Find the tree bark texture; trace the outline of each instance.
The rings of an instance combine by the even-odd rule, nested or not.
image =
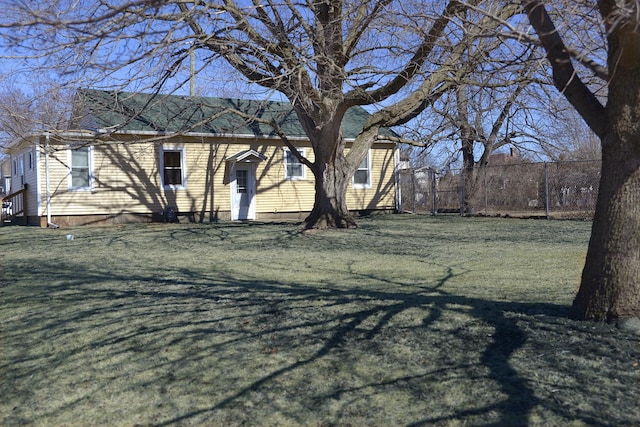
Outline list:
[[[458,115],[457,119],[460,130],[461,146],[461,150],[463,161],[463,171],[461,189],[463,193],[462,202],[462,213],[468,213],[472,208],[475,184],[474,179],[475,160],[474,155],[474,141],[475,143],[474,133],[469,122],[467,90],[466,85],[459,85],[456,89],[456,95]]]
[[[606,122],[605,133],[602,139],[602,170],[599,194],[588,251],[580,288],[573,305],[574,313],[578,318],[600,320],[626,319],[640,316],[640,32],[637,26],[628,24],[609,28],[609,68],[610,76],[608,102],[606,106]],[[605,20],[611,16],[610,12],[604,12]]]
[[[553,70],[554,83],[600,139],[602,144],[602,166],[599,192],[589,245],[579,291],[573,303],[573,315],[580,319],[603,320],[622,320],[640,317],[640,21],[638,17],[638,4],[628,3],[631,9],[624,7],[626,3],[613,0],[599,0],[598,5],[607,30],[609,87],[607,103],[604,107],[577,75],[563,40],[546,11],[543,2],[534,0],[525,3],[525,9],[546,51]]]
[[[310,165],[315,181],[315,192],[314,205],[310,214],[305,220],[305,228],[310,229],[347,228],[356,228],[356,223],[348,209],[346,201],[347,188],[351,181],[358,160],[347,159],[345,155],[345,143],[340,127],[344,113],[339,109],[326,108],[322,109],[323,119],[313,121],[302,111],[297,112],[302,122],[310,125],[320,122],[325,124],[321,127],[309,128],[309,133],[315,156],[315,161]]]
[[[316,162],[314,169],[315,185],[315,196],[313,209],[305,221],[305,227],[318,229],[339,228],[356,228],[356,223],[348,209],[346,201],[346,193],[348,184],[351,182],[351,175],[346,160],[341,153],[337,153],[336,157],[326,162]]]
[[[613,128],[605,137],[603,147],[602,173],[599,193],[586,260],[579,291],[573,303],[574,316],[581,319],[614,320],[640,316],[640,141],[640,135],[636,129],[635,136],[627,135],[634,140],[622,139]],[[636,113],[636,128],[640,120],[640,115]]]

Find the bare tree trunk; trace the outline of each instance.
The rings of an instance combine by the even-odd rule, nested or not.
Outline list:
[[[310,166],[315,178],[315,192],[314,205],[310,214],[305,220],[305,228],[309,229],[346,228],[355,228],[356,224],[348,209],[346,201],[346,193],[355,169],[345,156],[345,142],[340,129],[343,114],[336,114],[332,112],[325,115],[324,126],[319,129],[310,127],[315,123],[303,114],[299,116],[309,129],[312,136],[311,141],[314,148],[315,160]]]
[[[463,169],[462,173],[464,174],[463,181],[464,190],[463,207],[463,214],[472,213],[475,209],[474,203],[477,198],[475,193],[476,187],[476,181],[474,176],[475,166],[474,153],[473,146],[474,142],[473,138],[463,137],[462,142]]]
[[[322,229],[333,228],[355,228],[356,224],[347,207],[346,200],[346,195],[347,187],[351,180],[351,176],[347,162],[340,151],[337,156],[327,161],[316,162],[314,173],[315,179],[315,197],[313,209],[305,221],[305,227]]]
[[[468,110],[469,106],[467,95],[467,85],[459,85],[456,90],[456,94],[458,113],[458,125],[460,129],[461,145],[461,150],[463,161],[462,180],[463,184],[462,213],[469,213],[474,210],[473,201],[474,203],[476,185],[474,177],[475,162],[474,153],[474,130],[470,122]]]
[[[576,74],[561,36],[557,31],[542,2],[534,0],[524,3],[529,18],[547,52],[553,71],[554,82],[602,142],[602,170],[598,198],[586,260],[579,291],[573,303],[573,314],[579,319],[608,320],[640,318],[640,22],[637,17],[638,5],[628,10],[613,0],[599,0],[598,5],[607,28],[609,88],[607,105],[603,106]]]
[[[625,68],[619,65],[610,83],[606,133],[602,141],[602,172],[598,199],[588,251],[580,288],[573,304],[574,314],[580,319],[610,320],[640,317],[640,67]]]

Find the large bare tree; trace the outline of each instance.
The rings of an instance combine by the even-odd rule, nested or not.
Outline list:
[[[47,130],[64,128],[69,119],[72,95],[71,91],[62,87],[42,76],[33,82],[28,93],[13,76],[1,76],[0,81],[0,149],[8,146],[17,139],[26,137],[34,132]]]
[[[575,313],[579,318],[599,320],[620,320],[640,331],[637,325],[640,314],[640,0],[599,0],[595,7],[577,2],[562,2],[560,10],[555,3],[527,0],[524,4],[530,22],[547,54],[555,84],[602,142],[602,169],[599,193],[581,285],[573,304]],[[606,42],[598,46],[607,51],[607,63],[604,67],[575,45],[589,32],[575,32],[576,25],[599,17],[599,25],[590,29],[592,35],[599,29],[606,37]],[[607,80],[606,92],[600,97],[583,79],[585,68]],[[593,46],[593,37],[581,45],[587,49]],[[606,104],[600,100],[606,96]]]
[[[430,110],[430,115],[439,119],[440,124],[440,139],[435,139],[432,144],[449,143],[459,139],[462,161],[462,179],[464,212],[469,212],[478,206],[472,206],[477,200],[477,190],[479,181],[495,150],[509,145],[513,149],[518,146],[532,143],[530,127],[526,122],[530,107],[530,103],[535,92],[526,90],[537,82],[538,60],[535,50],[526,49],[517,51],[513,43],[507,53],[502,45],[502,55],[494,49],[484,48],[483,52],[495,58],[491,61],[487,60],[464,81],[459,83],[447,97],[443,97],[445,102],[435,104]]]
[[[197,71],[214,69],[223,61],[248,82],[284,96],[290,101],[313,147],[314,160],[301,157],[293,143],[285,139],[292,151],[314,174],[316,195],[313,209],[307,220],[307,227],[353,227],[355,223],[348,210],[345,194],[352,177],[382,128],[408,122],[430,103],[452,88],[482,55],[464,55],[472,40],[488,36],[501,22],[474,11],[475,22],[467,17],[470,7],[478,8],[482,1],[459,2],[380,0],[233,1],[150,1],[146,0],[73,2],[50,0],[31,4],[20,2],[4,2],[11,18],[0,19],[4,40],[13,45],[13,56],[36,56],[40,63],[55,68],[67,76],[81,77],[95,75],[117,86],[119,80],[130,89],[147,86],[159,91],[167,88],[194,51],[200,51]],[[377,111],[355,142],[348,148],[339,129],[345,113],[351,107],[369,105]],[[486,2],[492,14],[507,19],[513,8],[504,8],[502,2]]]

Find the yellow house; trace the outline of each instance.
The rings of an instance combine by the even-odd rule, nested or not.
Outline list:
[[[280,102],[84,90],[79,90],[75,102],[71,130],[62,132],[42,132],[17,141],[6,150],[11,168],[11,187],[3,203],[10,206],[14,221],[50,226],[141,221],[170,221],[187,219],[193,221],[303,219],[312,209],[314,198],[314,176],[289,150],[267,121],[274,120],[301,153],[313,162],[313,151],[290,105]],[[393,211],[396,207],[395,167],[397,162],[396,144],[379,140],[373,146],[357,172],[348,191],[348,207],[358,212]],[[348,145],[356,136],[369,116],[363,108],[355,107],[348,111],[342,125],[342,131]]]

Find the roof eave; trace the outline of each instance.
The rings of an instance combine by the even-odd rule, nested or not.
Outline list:
[[[201,137],[235,138],[238,139],[262,139],[281,140],[280,136],[274,135],[238,134],[230,133],[196,132],[170,132],[148,131],[126,130],[120,130],[113,132],[106,129],[100,129],[95,132],[101,135],[115,135],[119,134],[126,135],[162,136],[169,138],[178,136]],[[305,136],[287,136],[287,139],[295,141],[309,141],[309,138]],[[344,138],[344,142],[355,142],[356,138]],[[377,140],[374,142],[385,142],[383,143],[393,142],[392,140]]]
[[[171,132],[127,130],[120,130],[113,132],[106,129],[99,129],[96,133],[103,136],[108,135],[139,135],[153,137],[165,137],[167,138],[183,136],[194,137],[211,137],[224,138],[247,139],[267,139],[278,140],[282,139],[278,136],[247,134],[222,133],[204,132]],[[288,136],[287,139],[298,141],[308,141],[308,137],[298,136]]]

